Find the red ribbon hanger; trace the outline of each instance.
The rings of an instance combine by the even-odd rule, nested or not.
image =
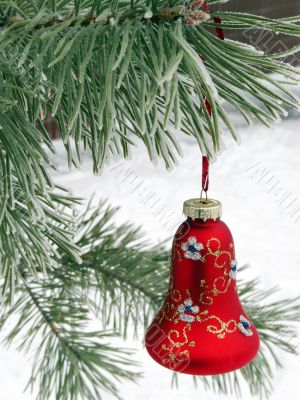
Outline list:
[[[207,197],[207,193],[209,188],[209,159],[207,156],[203,156],[202,159],[202,190],[201,194],[204,191]],[[217,26],[216,29],[216,35],[219,39],[224,40],[225,37],[223,29],[221,26]],[[209,115],[211,116],[211,107],[210,103],[206,97],[205,99],[205,103],[206,109]],[[214,17],[214,22],[217,24],[221,24],[223,20],[219,17]],[[205,0],[201,7],[205,10],[209,12],[209,8]],[[195,0],[194,2],[194,6],[195,8],[199,7],[199,0]],[[201,59],[205,61],[204,57],[200,55]]]

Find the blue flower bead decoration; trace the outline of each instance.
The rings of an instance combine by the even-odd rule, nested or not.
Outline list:
[[[230,279],[234,280],[235,278],[236,280],[237,272],[237,267],[238,265],[236,260],[232,260],[231,263],[231,268],[229,274]]]
[[[248,321],[242,314],[240,317],[240,323],[238,323],[238,327],[241,333],[242,333],[246,336],[252,336],[253,334],[252,330],[250,329],[252,325],[250,321]]]
[[[188,259],[191,259],[197,261],[197,260],[201,260],[201,256],[200,251],[205,248],[204,247],[202,243],[197,243],[197,239],[193,236],[188,238],[188,241],[181,244],[181,247],[184,252],[184,257]]]
[[[196,314],[199,312],[199,308],[198,306],[194,306],[192,300],[190,299],[186,299],[183,304],[179,305],[177,309],[179,313],[179,319],[180,319],[185,322],[190,323],[194,322],[195,320],[195,316],[191,315],[190,314],[195,314]],[[189,314],[187,314],[185,313],[191,313]]]

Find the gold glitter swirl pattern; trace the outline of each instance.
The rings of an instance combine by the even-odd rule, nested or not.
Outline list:
[[[181,336],[179,331],[174,329],[170,330],[167,336],[169,342],[169,346],[162,344],[162,349],[169,352],[167,356],[163,358],[162,363],[166,365],[171,369],[176,369],[180,363],[189,359],[190,354],[188,350],[185,350],[176,354],[175,354],[174,350],[179,351],[181,347],[188,344],[189,347],[195,347],[196,344],[194,340],[189,342],[188,334],[187,331],[191,331],[191,324],[189,323],[184,326],[182,333],[183,338],[182,342],[178,340]],[[208,310],[204,310],[197,315],[196,319],[199,323],[203,323],[212,320],[217,320],[216,324],[211,324],[207,326],[207,332],[214,334],[219,339],[225,338],[227,334],[230,334],[236,331],[238,327],[238,323],[236,320],[232,319],[226,322],[217,316],[213,315],[208,315]]]
[[[189,351],[188,350],[184,350],[178,354],[171,352],[167,355],[169,356],[162,359],[163,366],[164,365],[171,369],[174,370],[179,367],[177,366],[184,362],[188,361],[190,357]]]
[[[178,314],[177,307],[173,304],[181,302],[182,298],[180,290],[174,288],[173,279],[171,274],[169,285],[169,288],[167,297],[169,300],[165,302],[163,306],[159,311],[155,319],[157,319],[160,324],[164,319],[165,319],[172,322],[173,320],[176,324],[179,321],[175,318]]]
[[[229,276],[227,268],[231,266],[232,256],[230,252],[225,250],[221,250],[221,244],[219,239],[213,237],[207,241],[206,247],[208,252],[206,256],[211,255],[215,257],[214,263],[214,267],[219,269],[223,269],[223,276],[216,277],[214,280],[211,288],[202,280],[199,287],[206,289],[205,291],[200,294],[199,301],[201,304],[208,305],[212,305],[214,301],[214,297],[220,294],[225,294],[227,291],[232,281],[232,280]],[[205,285],[203,285],[203,281],[205,283]],[[225,278],[228,277],[228,279]]]
[[[232,242],[228,246],[231,251],[221,250],[221,243],[219,239],[213,237],[206,242],[206,253],[201,260],[201,262],[207,262],[207,257],[214,256],[214,267],[222,271],[222,274],[214,279],[212,285],[208,285],[206,281],[202,279],[199,286],[201,293],[198,300],[200,304],[207,306],[212,305],[216,296],[226,293],[232,281],[228,271],[232,262],[232,255],[231,253],[233,246]],[[180,363],[188,361],[190,356],[189,350],[180,351],[182,346],[196,347],[195,341],[189,341],[189,333],[192,329],[192,325],[189,321],[182,330],[172,329],[167,333],[166,338],[167,343],[162,343],[161,348],[168,351],[168,355],[163,358],[162,363],[172,369],[176,369]],[[235,332],[238,328],[238,321],[233,319],[224,321],[216,315],[210,315],[208,309],[204,309],[199,311],[193,323],[201,323],[210,322],[206,328],[207,332],[215,335],[219,339],[225,338],[227,334]],[[171,275],[169,287],[168,298],[158,315],[159,323],[165,319],[178,325],[179,321],[178,303],[182,301],[184,295],[179,290],[174,288],[173,280]],[[177,258],[178,263],[182,261],[182,257],[179,250],[181,244],[175,240],[173,249],[172,258],[173,262]],[[190,288],[185,291],[188,299],[192,299]]]
[[[181,263],[183,259],[182,257],[179,248],[180,250],[180,244],[179,244],[175,242],[173,247],[172,254],[172,260],[173,262],[176,258],[177,255],[178,259],[177,257],[179,263]]]
[[[206,315],[208,314],[208,310],[203,311],[205,312],[200,313],[196,318],[198,322],[202,323],[211,320],[215,319],[218,323],[218,325],[211,325],[207,326],[207,331],[216,335],[218,339],[223,339],[228,333],[232,333],[236,331],[238,325],[236,320],[232,319],[226,322],[217,316],[213,315],[209,315],[209,316],[205,318],[201,318],[201,313],[202,315]]]
[[[189,342],[189,340],[186,331],[191,329],[191,325],[187,324],[183,329],[182,334],[184,340],[180,342],[178,340],[180,337],[180,332],[174,329],[170,330],[167,337],[170,343],[168,347],[164,344],[162,345],[162,349],[169,351],[168,356],[163,358],[162,363],[167,366],[171,369],[175,369],[181,363],[189,359],[189,351],[187,350],[182,351],[175,355],[174,349],[180,349],[184,345],[189,343],[190,348],[195,346],[195,342]]]
[[[231,253],[230,252],[225,250],[221,250],[221,244],[219,239],[215,238],[212,238],[208,240],[206,247],[208,251],[208,254],[212,255],[216,257],[214,265],[217,268],[226,268],[230,263],[232,259]],[[219,262],[222,257],[222,255],[224,259],[221,265]],[[228,256],[228,258],[224,256],[224,255]]]
[[[184,339],[185,340],[181,342],[179,341],[175,341],[176,339],[178,340],[180,336],[180,332],[177,330],[170,330],[169,334],[168,335],[168,339],[172,345],[171,350],[175,347],[180,347],[188,343],[188,337],[186,332],[187,328],[190,332],[191,328],[191,324],[187,324],[183,329],[182,334]],[[172,335],[175,334],[176,338],[175,340],[172,339]]]

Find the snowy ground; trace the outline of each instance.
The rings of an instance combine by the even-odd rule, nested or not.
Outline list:
[[[212,166],[210,196],[223,202],[223,219],[229,226],[234,236],[239,264],[249,263],[251,267],[247,273],[249,277],[261,276],[262,288],[278,285],[282,288],[280,296],[299,296],[300,262],[300,181],[299,177],[300,165],[300,120],[290,117],[270,130],[261,127],[241,128],[241,146],[236,145],[229,137],[224,138],[226,148]],[[145,234],[155,242],[171,236],[174,232],[175,227],[182,219],[182,204],[185,199],[198,196],[201,177],[201,156],[195,143],[185,138],[181,143],[184,157],[172,172],[166,172],[162,164],[155,168],[148,160],[144,148],[137,148],[134,152],[131,161],[115,160],[106,168],[102,176],[96,177],[92,175],[91,160],[87,155],[82,169],[69,171],[65,164],[65,154],[60,143],[57,144],[60,171],[55,177],[57,182],[71,188],[75,194],[88,198],[95,192],[97,198],[108,198],[113,205],[122,206],[118,215],[118,221],[132,220],[143,227]],[[216,399],[220,397],[206,392],[199,388],[194,388],[191,378],[187,376],[181,377],[179,389],[174,391],[170,386],[171,373],[153,362],[147,355],[140,342],[129,343],[129,347],[135,346],[139,349],[136,358],[143,362],[144,377],[139,386],[132,384],[123,385],[120,392],[126,400],[152,400],[164,398],[176,400],[184,398],[200,398],[204,400]],[[0,348],[0,400],[31,400],[35,397],[28,392],[22,393],[30,371],[30,362],[28,358],[24,358],[11,348],[7,351]],[[275,375],[275,390],[271,400],[283,400],[293,398],[298,392],[298,382],[300,370],[300,357],[282,356],[285,368]],[[149,193],[158,202],[152,208],[143,203]],[[110,400],[111,396],[104,394],[103,399]],[[251,399],[250,395],[245,394],[243,400]]]

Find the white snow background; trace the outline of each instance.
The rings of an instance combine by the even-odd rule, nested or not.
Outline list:
[[[228,134],[224,135],[225,149],[211,166],[209,196],[218,199],[223,203],[223,221],[227,223],[234,237],[237,257],[240,266],[249,262],[250,267],[243,278],[261,277],[261,288],[267,289],[278,284],[282,289],[273,299],[278,300],[284,296],[299,296],[300,266],[300,178],[300,121],[299,116],[291,114],[289,118],[269,129],[256,125],[250,128],[244,127],[238,122],[242,145],[237,145]],[[57,154],[54,161],[60,166],[54,176],[56,182],[70,188],[74,194],[88,199],[95,193],[95,200],[107,198],[112,205],[121,207],[115,222],[131,221],[142,226],[146,238],[156,243],[171,237],[176,226],[183,220],[182,211],[183,200],[199,196],[201,181],[201,155],[195,141],[183,136],[180,141],[184,157],[171,172],[167,172],[161,163],[156,167],[151,164],[143,146],[135,147],[130,162],[120,159],[112,160],[101,176],[93,176],[91,158],[87,155],[80,170],[69,170],[66,164],[66,155],[61,142],[56,142]],[[208,400],[219,399],[218,395],[204,391],[200,384],[196,389],[190,376],[180,376],[178,389],[171,389],[171,372],[155,363],[147,354],[143,346],[143,332],[139,341],[128,340],[120,345],[138,349],[133,358],[142,362],[143,379],[136,383],[120,385],[121,394],[125,400],[146,400],[167,399],[178,400],[183,398]],[[0,348],[0,400],[32,400],[36,397],[29,392],[22,393],[31,370],[31,356],[23,356],[12,347],[8,349]],[[277,371],[274,377],[274,391],[271,400],[283,400],[298,397],[298,382],[300,370],[300,357],[280,354],[285,369]],[[151,191],[153,195],[151,204],[158,202],[154,208],[143,202]],[[103,393],[103,400],[113,399],[111,395]],[[252,398],[245,389],[243,400]],[[232,394],[227,399],[236,399]]]

